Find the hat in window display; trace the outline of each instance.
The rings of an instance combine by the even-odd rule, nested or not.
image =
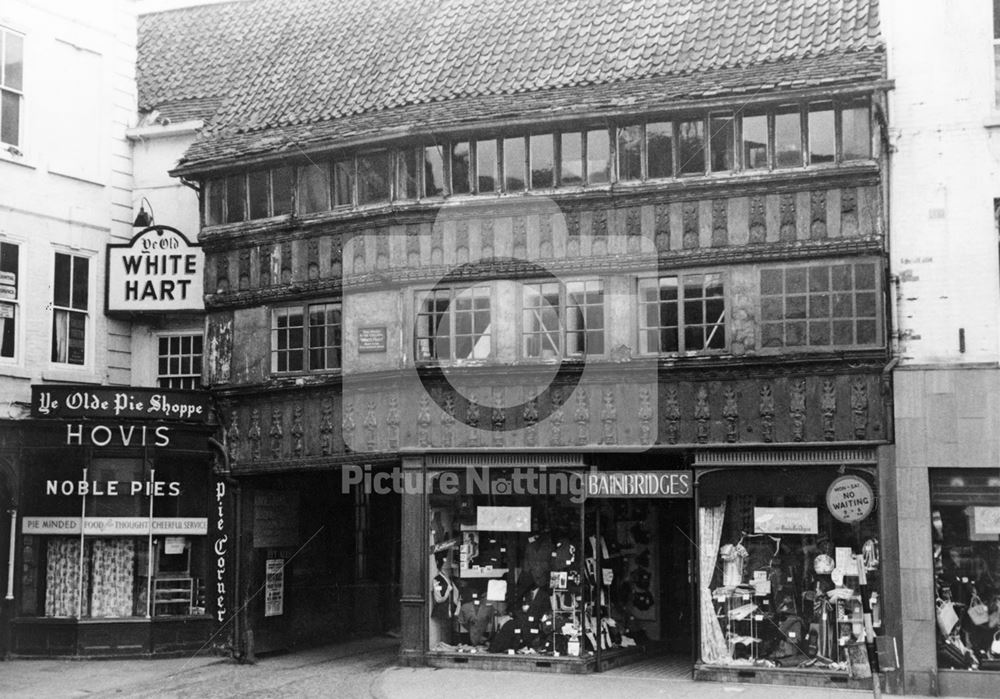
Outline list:
[[[637,590],[632,597],[632,604],[638,611],[648,611],[654,604],[654,599],[650,592],[646,590]]]
[[[644,568],[637,568],[631,572],[630,579],[637,588],[648,589],[651,581],[651,574],[649,570]]]
[[[650,553],[649,549],[646,549],[636,556],[635,561],[636,565],[645,568],[650,568]]]
[[[820,574],[822,575],[829,574],[835,569],[835,562],[833,558],[826,554],[819,554],[814,560],[814,570],[816,574]]]
[[[644,545],[648,545],[650,541],[650,534],[645,528],[642,523],[637,523],[631,527],[630,531],[633,539],[637,544]]]

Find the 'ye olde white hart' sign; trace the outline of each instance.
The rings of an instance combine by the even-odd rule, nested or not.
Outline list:
[[[203,295],[204,255],[199,245],[193,244],[179,231],[167,226],[152,226],[136,234],[128,244],[107,246],[107,312],[134,313],[193,311],[202,311],[204,307]]]

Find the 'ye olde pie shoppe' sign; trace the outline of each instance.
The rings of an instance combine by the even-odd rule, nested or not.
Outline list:
[[[91,419],[107,418],[120,420],[131,419],[140,419],[205,423],[209,420],[211,407],[209,396],[202,392],[141,388],[96,387],[88,385],[66,385],[32,385],[31,415],[36,418]]]

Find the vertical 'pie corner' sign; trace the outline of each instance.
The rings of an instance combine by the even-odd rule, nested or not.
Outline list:
[[[197,311],[204,311],[204,254],[200,245],[191,243],[180,231],[168,226],[155,225],[142,230],[126,244],[107,245],[107,312],[112,313],[135,313]]]
[[[828,488],[826,495],[827,506],[832,515],[841,522],[850,523],[862,521],[870,515],[874,508],[875,498],[873,490],[866,480],[858,476],[852,475],[844,475],[835,479]]]

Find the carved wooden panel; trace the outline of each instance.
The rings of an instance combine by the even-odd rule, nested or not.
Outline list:
[[[634,385],[624,382],[559,386],[538,396],[531,386],[484,384],[465,397],[448,385],[411,390],[394,383],[341,398],[338,388],[307,388],[282,394],[279,398],[266,395],[227,400],[222,409],[229,460],[234,469],[272,469],[316,466],[352,452],[394,454],[401,449],[564,447],[639,447],[652,445],[761,444],[840,442],[883,439],[887,407],[878,400],[878,373],[834,375],[809,375],[701,380],[663,380],[656,386]]]

